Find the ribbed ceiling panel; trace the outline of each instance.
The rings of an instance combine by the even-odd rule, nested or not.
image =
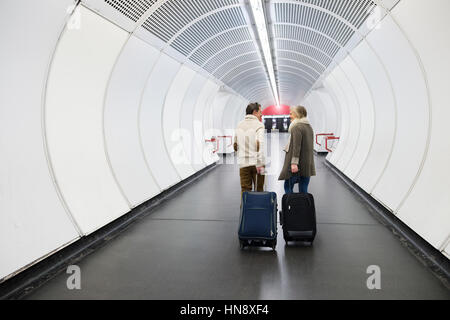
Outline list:
[[[251,85],[263,83],[267,83],[266,76],[263,72],[260,71],[255,73],[250,73],[244,77],[239,77],[241,78],[236,79],[232,82],[230,82],[230,87],[231,87],[237,91],[243,90],[242,89],[242,88],[251,86]]]
[[[167,44],[167,50],[174,49],[215,77],[241,94],[263,99],[272,99],[272,94],[259,43],[253,41],[254,35],[258,36],[251,12],[244,12],[250,8],[247,2],[242,0],[168,0],[163,3],[156,0],[104,0],[104,2],[136,23],[156,3],[160,4],[143,24],[142,28]],[[308,90],[331,64],[333,60],[347,44],[368,17],[375,6],[374,2],[369,0],[274,0],[265,2],[268,31],[272,42],[275,73],[283,102],[295,103],[294,99]]]
[[[310,83],[312,85],[315,81],[315,79],[313,78],[308,74],[302,71],[290,66],[279,66],[278,69],[278,73],[281,74],[285,73],[288,74],[294,74],[298,76],[299,78],[303,79],[306,83]],[[282,79],[281,75],[279,79],[282,80]]]
[[[285,50],[297,52],[310,57],[322,65],[326,67],[331,63],[332,59],[317,49],[299,42],[291,40],[276,40],[277,49]]]
[[[214,71],[217,67],[239,55],[250,52],[256,52],[255,44],[253,42],[249,42],[241,43],[237,42],[236,44],[220,51],[215,52],[211,59],[204,64],[204,68],[209,72]]]
[[[248,86],[248,84],[266,84],[268,88],[267,76],[266,74],[258,70],[257,71],[253,71],[249,72],[245,76],[234,79],[230,84],[231,87],[241,86],[245,84]]]
[[[238,57],[231,60],[224,64],[220,67],[213,74],[215,77],[220,79],[222,77],[230,70],[234,67],[238,65],[241,65],[250,61],[260,61],[260,59],[257,53],[255,52],[251,52],[253,53],[248,53],[242,56],[238,56]]]
[[[273,26],[272,30],[276,49],[277,79],[280,89],[282,99],[291,101],[298,96],[297,92],[286,93],[286,88],[296,87],[305,91],[311,87],[310,81],[315,82],[331,63],[335,56],[344,47],[355,34],[355,30],[359,29],[370,14],[370,12],[375,6],[372,0],[297,0],[293,1],[277,1],[272,4],[271,17]],[[306,73],[298,72],[306,80],[294,75],[296,71],[292,68],[301,69]],[[301,62],[298,65],[295,61]]]
[[[289,3],[285,4],[275,3],[275,21],[278,23],[287,23],[307,27],[315,30],[333,39],[343,47],[353,34],[353,30],[340,20],[324,12],[314,8],[301,6],[299,5]]]
[[[301,4],[308,4],[312,5],[317,6],[333,13],[345,19],[351,24],[358,29],[367,18],[369,14],[369,10],[374,4],[374,2],[370,0],[295,0]]]
[[[175,34],[193,21],[206,14],[213,11],[229,5],[238,4],[240,0],[169,0],[163,5],[144,23],[143,27],[167,43]]]
[[[262,64],[260,60],[258,61],[254,61],[246,63],[240,66],[238,66],[232,69],[228,72],[226,74],[221,80],[225,83],[227,83],[235,77],[240,74],[242,74],[249,69],[252,69],[257,67],[262,68]]]
[[[311,68],[294,60],[284,59],[278,59],[278,61],[279,61],[277,66],[288,66],[296,68],[305,72],[312,80],[313,81],[317,80],[320,76],[321,75]]]
[[[270,89],[265,87],[261,88],[256,87],[254,88],[246,88],[246,89],[243,93],[244,95],[249,97],[253,102],[259,102],[263,100],[273,101],[273,98]]]
[[[247,23],[241,10],[241,8],[234,7],[223,11],[220,11],[210,15],[189,27],[188,29],[178,36],[172,44],[173,47],[183,54],[188,55],[201,43],[217,34],[227,30],[241,26],[245,26]]]
[[[303,28],[302,26],[290,25],[281,25],[277,24],[279,25],[274,25],[274,34],[275,38],[280,39],[288,39],[298,41],[302,43],[307,44],[318,49],[330,57],[333,57],[340,50],[340,46],[328,38],[312,30]]]
[[[289,51],[278,50],[277,57],[279,59],[289,59],[294,60],[307,65],[318,74],[321,74],[325,71],[326,67],[325,67],[321,64],[311,58],[300,53]]]
[[[252,38],[247,26],[244,27],[227,31],[212,39],[204,44],[194,52],[191,55],[190,59],[199,65],[203,65],[211,57],[225,48],[227,48],[237,43],[251,40]],[[250,50],[257,51],[253,43],[252,42]],[[221,64],[213,66],[213,70],[217,67]],[[239,54],[236,51],[234,56]]]

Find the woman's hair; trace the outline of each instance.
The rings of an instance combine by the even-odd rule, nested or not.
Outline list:
[[[292,107],[291,110],[297,117],[297,118],[301,119],[302,118],[307,117],[307,111],[305,107],[303,106],[294,106],[296,107]]]

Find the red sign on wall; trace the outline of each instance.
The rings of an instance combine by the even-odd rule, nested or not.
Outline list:
[[[274,105],[266,108],[262,111],[262,114],[265,116],[287,115],[291,114],[290,113],[290,107],[285,105],[276,106]]]

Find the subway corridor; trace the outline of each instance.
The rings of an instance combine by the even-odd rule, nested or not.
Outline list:
[[[0,299],[370,299],[450,299],[450,143],[448,138],[450,53],[450,0],[0,0]],[[269,163],[265,190],[277,192],[280,211],[284,183],[277,180],[292,119],[290,113],[301,109],[312,129],[317,175],[311,179],[310,191],[315,197],[318,233],[313,246],[285,246],[279,224],[276,253],[266,249],[240,250],[238,236],[240,182],[233,144],[239,122],[245,118],[251,105],[267,131]],[[81,289],[69,290],[70,269],[80,281]]]
[[[405,248],[397,238],[370,213],[368,209],[325,165],[323,156],[316,156],[317,177],[313,177],[309,191],[315,196],[318,234],[312,247],[298,243],[290,243],[286,248],[280,225],[276,250],[252,248],[240,251],[237,233],[239,218],[239,196],[240,190],[238,166],[225,162],[234,162],[229,159],[161,205],[149,215],[135,223],[116,238],[78,262],[81,272],[81,290],[68,290],[66,283],[69,275],[64,272],[30,294],[26,299],[140,299],[213,300],[344,299],[450,299],[450,292],[440,281]],[[272,155],[265,190],[277,192],[279,203],[283,192],[283,183],[277,180],[284,154],[280,151]],[[381,273],[381,290],[368,290],[367,281],[371,274],[367,273],[367,268],[372,265],[379,266]],[[282,147],[287,141],[287,134],[269,135],[269,148],[274,141]]]

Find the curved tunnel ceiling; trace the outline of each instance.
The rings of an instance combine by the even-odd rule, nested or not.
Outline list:
[[[272,92],[255,25],[248,0],[81,0],[85,4],[139,37],[158,43],[161,50],[169,54],[175,52],[184,63],[194,64],[225,86],[249,100],[258,101],[265,106],[274,103]],[[364,31],[360,31],[362,25],[381,1],[363,0],[270,0],[263,0],[272,50],[277,87],[280,94],[280,103],[290,105],[298,103],[333,63],[339,63],[340,52],[346,53],[350,50],[347,46],[356,36],[356,42],[362,39]],[[382,1],[383,6],[390,8],[398,1]]]

